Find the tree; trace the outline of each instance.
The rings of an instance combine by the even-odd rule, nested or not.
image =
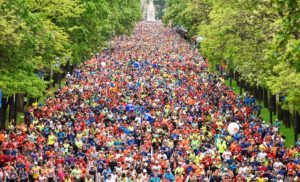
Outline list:
[[[45,82],[39,79],[34,73],[35,66],[34,61],[35,63],[34,49],[37,45],[34,39],[33,31],[26,21],[29,16],[23,1],[17,0],[19,1],[2,1],[0,5],[0,25],[0,54],[1,58],[0,65],[0,87],[3,91],[3,106],[0,119],[2,128],[3,126],[4,128],[5,116],[8,105],[8,100],[12,100],[12,96],[18,93],[26,93],[32,96],[39,96],[45,88]],[[12,111],[11,107],[10,111]]]
[[[127,34],[131,33],[134,27],[136,22],[140,20],[142,17],[141,7],[140,0],[130,0],[132,1],[126,0],[111,0],[109,4],[112,8],[112,13],[110,17],[110,20],[113,24],[114,28],[114,32],[116,35]]]
[[[238,71],[241,75],[242,79],[252,84],[257,84],[270,90],[272,94],[278,94],[286,96],[286,105],[290,105],[294,108],[299,109],[300,88],[299,87],[300,53],[299,49],[300,45],[299,36],[300,25],[299,18],[300,20],[299,0],[284,1],[280,0],[266,0],[262,1],[258,0],[216,0],[212,1],[204,0],[168,0],[169,6],[166,11],[164,18],[165,23],[171,22],[175,25],[182,25],[188,29],[190,33],[194,34],[198,29],[198,34],[205,38],[201,43],[201,52],[207,57],[212,68],[217,64],[230,63],[229,68]]]
[[[286,96],[285,108],[291,107],[299,111],[300,111],[300,69],[300,42],[299,38],[300,34],[300,25],[299,21],[300,17],[300,3],[296,0],[284,1],[276,0],[276,8],[274,11],[278,14],[280,18],[275,22],[276,30],[276,35],[272,43],[272,47],[269,49],[268,56],[269,60],[272,60],[274,63],[273,67],[271,67],[273,74],[268,77],[267,82],[271,90],[275,94],[280,94]]]
[[[187,6],[187,5],[186,1],[178,0],[168,0],[168,7],[165,14],[164,15],[163,20],[165,24],[172,23],[173,26],[180,25],[181,25],[183,21],[182,22],[182,17],[180,15],[185,9]]]
[[[212,9],[212,1],[208,0],[189,0],[185,1],[171,0],[165,14],[164,19],[165,23],[172,22],[174,26],[175,25],[179,25],[184,26],[188,30],[190,35],[195,35],[197,34],[199,30],[199,26],[210,23],[209,22],[209,13]]]
[[[40,97],[45,89],[47,84],[52,82],[53,73],[57,73],[61,72],[60,64],[64,65],[67,61],[78,64],[89,58],[95,53],[101,50],[112,36],[131,32],[136,22],[140,20],[141,16],[140,4],[139,0],[126,1],[122,0],[17,0],[0,0],[0,7],[0,87],[3,91],[4,97],[2,111],[0,116],[1,126],[4,127],[6,112],[8,108],[8,102],[12,102],[9,107],[10,112],[15,112],[9,116],[17,114],[14,109],[13,96],[17,94],[25,94],[29,97]],[[49,81],[45,81],[41,79],[34,73],[44,70],[49,76]]]

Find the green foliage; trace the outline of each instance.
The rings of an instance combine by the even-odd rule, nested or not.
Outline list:
[[[233,63],[232,67],[241,73],[244,79],[252,83],[262,79],[267,71],[266,67],[269,62],[265,58],[265,52],[269,44],[269,41],[272,40],[272,20],[275,15],[271,12],[266,11],[266,8],[272,5],[268,2],[255,1],[242,0],[238,1],[219,1],[214,3],[213,8],[210,14],[211,23],[200,29],[200,34],[205,37],[202,46],[204,54],[207,54],[209,59],[213,62],[218,63],[222,62],[222,60],[229,60]]]
[[[45,82],[36,77],[33,73],[35,66],[34,59],[35,61],[34,50],[35,45],[36,47],[36,43],[34,40],[34,36],[33,29],[28,25],[27,21],[30,16],[25,6],[23,1],[3,1],[0,5],[1,10],[0,13],[0,20],[1,24],[0,29],[0,60],[0,87],[3,91],[4,97],[8,97],[15,93],[27,93],[32,96],[36,96],[40,95],[40,90],[45,88]]]
[[[73,19],[71,23],[75,25],[67,30],[69,32],[72,45],[72,49],[73,63],[79,63],[83,60],[91,55],[101,48],[105,43],[109,36],[109,32],[112,31],[112,22],[109,21],[109,14],[111,13],[107,1],[103,0],[99,1],[91,1],[81,0],[81,3],[85,10],[78,19]]]
[[[140,0],[110,0],[109,3],[113,10],[111,15],[110,16],[110,21],[113,23],[114,27],[114,33],[117,35],[123,34],[127,34],[131,33],[131,32],[134,27],[136,22],[140,20],[142,15],[141,9]]]
[[[0,86],[4,92],[4,96],[7,97],[12,95],[15,93],[26,93],[30,96],[33,97],[37,97],[42,96],[42,90],[45,90],[45,82],[41,80],[34,74],[26,71],[27,70],[21,71],[23,70],[18,70],[14,72],[2,71],[1,70]]]
[[[300,111],[300,75],[300,42],[299,38],[300,34],[300,2],[297,0],[284,1],[280,0],[273,1],[273,0],[216,0],[212,1],[206,0],[169,0],[169,6],[166,11],[164,18],[166,24],[170,22],[174,25],[181,25],[188,29],[190,34],[197,34],[205,38],[201,43],[201,51],[209,60],[211,65],[226,63],[229,67],[234,69],[240,73],[243,79],[253,84],[257,83],[264,87],[269,88],[273,94],[278,94],[286,96],[285,106],[289,105]]]
[[[165,14],[163,18],[164,23],[166,24],[170,22],[174,25],[174,26],[183,24],[183,19],[181,19],[180,13],[181,13],[185,10],[187,6],[187,2],[186,1],[178,0],[168,0],[168,7]]]
[[[274,60],[276,63],[272,69],[273,73],[269,78],[267,82],[273,93],[277,93],[286,96],[286,101],[284,106],[287,108],[290,106],[296,110],[300,111],[300,38],[300,21],[299,23],[300,15],[300,2],[296,0],[284,1],[277,0],[275,2],[277,7],[276,10],[280,17],[275,23],[276,27],[276,35],[272,43],[272,47],[269,51],[269,59]]]
[[[25,93],[33,97],[41,96],[46,87],[47,82],[40,79],[34,73],[40,70],[45,70],[49,75],[51,70],[60,72],[60,68],[54,66],[58,62],[63,65],[69,60],[72,63],[78,64],[103,48],[111,37],[118,34],[130,33],[136,22],[141,19],[140,0],[45,0],[0,0],[0,87],[3,91],[5,97],[9,97],[15,93]]]
[[[188,29],[190,33],[190,34],[195,35],[198,31],[198,29],[199,25],[206,24],[211,20],[208,19],[210,19],[208,15],[211,10],[212,4],[210,0],[189,0],[185,1],[177,0],[169,0],[169,6],[166,11],[166,13],[163,20],[166,23],[172,22],[173,25],[181,25]]]

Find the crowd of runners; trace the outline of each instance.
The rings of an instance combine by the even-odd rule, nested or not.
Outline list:
[[[46,99],[44,104],[30,108],[26,115],[28,123],[0,132],[1,149],[0,154],[0,181],[51,181],[69,182],[73,181],[100,182],[166,182],[233,181],[299,181],[300,174],[299,147],[285,148],[284,139],[279,133],[279,125],[273,126],[263,121],[258,115],[259,111],[254,98],[246,94],[241,98],[224,84],[224,79],[208,72],[208,63],[184,40],[174,30],[165,27],[159,22],[142,22],[137,26],[133,35],[115,38],[113,49],[108,49],[98,54],[66,76],[65,86],[56,92],[54,96]],[[233,136],[228,133],[227,126],[231,122],[237,122],[240,126],[239,132]]]

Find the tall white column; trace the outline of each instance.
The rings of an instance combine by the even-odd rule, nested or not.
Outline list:
[[[150,0],[148,5],[147,12],[147,21],[155,21],[155,7],[153,1],[154,0]]]
[[[145,20],[147,17],[148,1],[146,0],[141,0],[141,7],[143,16],[143,20]]]

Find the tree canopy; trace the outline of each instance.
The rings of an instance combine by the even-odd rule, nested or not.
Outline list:
[[[201,43],[201,51],[204,56],[208,58],[211,65],[226,63],[231,68],[239,72],[243,79],[253,84],[258,84],[270,90],[274,94],[279,94],[286,97],[285,105],[293,105],[291,106],[300,111],[300,44],[299,39],[300,21],[300,2],[297,0],[284,1],[280,0],[212,0],[169,0],[167,9],[164,18],[165,23],[172,22],[173,25],[180,25],[186,27],[191,34],[205,37]]]
[[[3,91],[4,97],[8,98],[15,93],[24,93],[34,97],[41,96],[46,87],[47,82],[39,78],[36,74],[37,71],[42,70],[49,74],[50,70],[59,61],[63,66],[68,61],[75,64],[80,63],[103,48],[112,36],[131,32],[136,22],[140,20],[141,16],[140,4],[140,0],[54,0],[0,0],[0,87]]]

